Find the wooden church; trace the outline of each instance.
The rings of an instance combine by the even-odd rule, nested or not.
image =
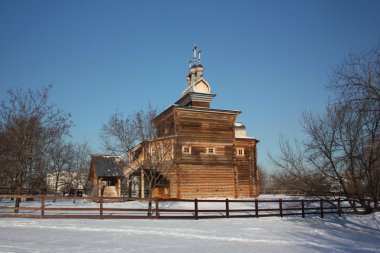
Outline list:
[[[246,130],[243,124],[235,121],[240,111],[212,108],[211,104],[216,94],[211,93],[211,85],[203,78],[204,68],[201,62],[201,52],[194,47],[194,59],[190,62],[189,73],[186,78],[188,84],[180,97],[176,102],[157,116],[154,120],[157,133],[157,138],[138,145],[128,152],[128,165],[123,169],[128,182],[136,182],[129,184],[129,192],[138,192],[142,198],[147,186],[147,171],[152,170],[155,165],[147,166],[141,166],[145,160],[150,159],[158,163],[159,158],[152,158],[151,153],[165,153],[159,168],[155,168],[155,173],[161,173],[161,179],[153,191],[153,197],[186,198],[197,198],[220,197],[226,198],[255,197],[259,195],[257,160],[257,145],[259,141],[246,135]],[[169,147],[170,152],[164,152],[164,147]]]

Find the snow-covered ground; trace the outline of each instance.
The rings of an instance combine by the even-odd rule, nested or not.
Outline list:
[[[195,220],[112,220],[60,219],[18,219],[4,218],[0,219],[0,252],[134,252],[216,252],[220,253],[257,252],[380,252],[380,214],[363,216],[345,216],[339,217],[335,215],[323,219],[316,217],[303,219],[298,217],[284,218],[218,219],[193,221]]]
[[[190,220],[138,220],[122,219],[118,220],[110,219],[101,220],[95,219],[38,219],[0,218],[0,252],[156,252],[216,252],[220,253],[257,252],[380,252],[380,213],[362,216],[356,215],[344,215],[340,217],[334,214],[326,215],[323,220],[316,215],[309,216],[304,219],[300,217],[273,217],[230,219]]]

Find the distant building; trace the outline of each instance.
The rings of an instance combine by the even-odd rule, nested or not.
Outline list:
[[[56,172],[48,173],[47,176],[47,192],[50,193],[55,193],[55,187],[57,187],[57,193],[69,193],[70,189],[81,190],[85,190],[85,188],[87,180],[87,176],[83,174],[83,175],[77,172],[71,171],[59,171],[61,172]]]
[[[154,196],[177,198],[236,197],[255,197],[259,195],[258,171],[257,166],[257,139],[247,136],[245,127],[241,122],[234,122],[241,111],[211,108],[211,103],[216,94],[211,93],[211,86],[203,77],[204,68],[201,63],[200,52],[198,50],[198,58],[195,46],[194,51],[194,61],[190,64],[189,73],[186,78],[187,86],[178,101],[159,114],[154,120],[157,132],[157,139],[142,143],[131,149],[128,153],[128,165],[124,169],[124,174],[130,182],[140,182],[137,186],[140,196],[144,197],[144,191],[147,186],[143,171],[151,168],[140,168],[141,161],[148,158],[148,153],[155,152],[166,143],[170,143],[170,156],[166,156],[161,170],[163,181],[154,191]]]

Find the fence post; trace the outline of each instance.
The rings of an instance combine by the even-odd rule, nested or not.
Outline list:
[[[279,199],[279,203],[280,215],[281,219],[283,216],[283,210],[282,203],[282,199]]]
[[[258,199],[255,199],[255,213],[257,219],[259,216],[258,203]]]
[[[340,197],[337,202],[337,212],[340,217],[341,215],[341,204]]]
[[[229,202],[228,197],[225,201],[226,207],[226,217],[229,218]]]
[[[196,198],[194,201],[195,220],[198,220],[198,201]]]
[[[156,206],[156,210],[155,211],[156,215],[155,218],[158,219],[159,219],[159,199],[156,199],[155,202]]]
[[[302,210],[302,218],[305,218],[305,210],[304,201],[302,198],[301,202]]]
[[[100,196],[99,200],[100,208],[100,219],[103,219],[103,196]]]
[[[44,216],[45,201],[45,196],[41,196],[41,218],[45,217]]]
[[[323,199],[320,199],[320,214],[321,218],[324,218],[324,214],[323,211],[324,213],[323,206]]]

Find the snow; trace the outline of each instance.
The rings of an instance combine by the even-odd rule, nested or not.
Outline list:
[[[13,218],[0,218],[0,252],[150,252],[216,252],[220,253],[257,252],[380,252],[380,212],[369,215],[344,215],[340,216],[333,214],[327,215],[322,219],[316,215],[311,215],[304,219],[298,216],[281,218],[277,217],[245,218],[238,219],[170,220],[92,219],[35,219]],[[75,205],[88,207],[89,204],[77,202]],[[110,206],[119,206],[123,203],[114,203]],[[187,208],[189,203],[183,203],[183,209]]]

